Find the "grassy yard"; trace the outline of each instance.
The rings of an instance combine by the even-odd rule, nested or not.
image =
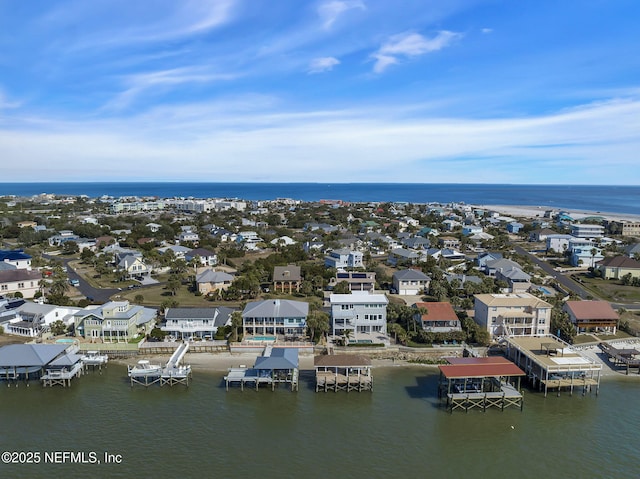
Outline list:
[[[594,297],[609,301],[623,303],[630,303],[640,301],[640,287],[628,286],[623,285],[620,281],[614,280],[606,280],[599,278],[594,278],[587,274],[581,273],[576,275],[582,282],[582,286],[586,289],[592,292]]]

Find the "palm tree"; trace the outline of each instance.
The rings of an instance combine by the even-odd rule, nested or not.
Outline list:
[[[242,313],[239,311],[234,311],[231,315],[231,325],[233,329],[234,334],[233,339],[236,343],[238,340],[238,329],[242,327],[243,326],[243,322]]]
[[[343,332],[343,344],[346,346],[348,343],[352,333],[352,330],[350,329],[344,329]]]

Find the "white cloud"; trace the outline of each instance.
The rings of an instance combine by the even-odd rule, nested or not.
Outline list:
[[[321,4],[318,8],[318,14],[322,20],[323,28],[330,29],[339,17],[348,10],[354,9],[367,10],[363,2],[359,0],[333,0]]]
[[[131,179],[243,181],[335,181],[335,171],[340,171],[344,181],[451,181],[451,172],[455,171],[455,181],[464,182],[482,181],[524,183],[564,183],[568,181],[595,184],[640,184],[640,173],[637,169],[637,152],[640,148],[640,100],[617,100],[593,104],[538,117],[475,119],[462,118],[406,117],[407,110],[388,108],[333,111],[284,112],[269,98],[253,100],[248,98],[229,103],[164,106],[153,113],[110,120],[65,122],[58,119],[14,120],[10,127],[0,128],[0,157],[25,167],[6,172],[6,181],[34,181],[34,175],[54,181],[90,179],[117,180],[123,172]]]
[[[127,89],[119,94],[103,107],[108,110],[118,110],[127,107],[141,94],[152,89],[170,89],[175,86],[187,83],[207,83],[219,80],[232,80],[237,75],[212,73],[205,68],[197,67],[186,67],[140,74],[131,75],[125,79]]]
[[[461,37],[460,33],[443,30],[438,33],[434,38],[427,38],[417,33],[406,33],[395,35],[389,38],[387,42],[382,45],[379,50],[371,56],[377,60],[374,66],[374,72],[381,73],[389,66],[399,62],[398,57],[413,57],[440,50],[448,46],[455,40]]]
[[[482,28],[481,31],[483,34],[488,34],[493,32],[493,29],[491,28]]]
[[[311,61],[308,71],[309,74],[320,73],[330,71],[341,62],[339,60],[333,57],[320,57],[322,58],[317,58]]]

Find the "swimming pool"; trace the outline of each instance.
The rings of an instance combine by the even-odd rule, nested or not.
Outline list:
[[[255,336],[251,338],[251,340],[258,341],[275,341],[277,337],[273,336]]]
[[[56,340],[56,343],[74,343],[77,341],[74,339],[60,339]]]
[[[538,289],[540,291],[545,295],[548,296],[553,296],[554,294],[554,293],[542,286],[539,286]]]

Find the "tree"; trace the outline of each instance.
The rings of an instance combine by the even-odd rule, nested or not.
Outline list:
[[[554,307],[552,310],[550,327],[551,329],[551,333],[559,336],[563,340],[571,344],[576,336],[576,330],[571,322],[567,313],[558,307]]]
[[[318,310],[314,310],[309,313],[306,324],[309,335],[312,341],[316,341],[316,337],[320,337],[329,331],[329,318],[328,314],[322,311]]]
[[[234,311],[231,315],[231,324],[233,331],[233,341],[236,342],[238,341],[238,330],[243,327],[243,322],[242,313],[239,311]]]
[[[144,302],[144,296],[141,294],[136,294],[134,298],[134,302],[140,305],[141,304]]]
[[[181,279],[178,275],[174,274],[171,274],[167,282],[167,288],[171,292],[173,296],[175,296],[181,285]]]
[[[398,342],[398,338],[401,337],[406,337],[406,332],[402,326],[400,324],[396,323],[392,323],[388,324],[387,329],[389,333],[394,335],[394,339],[396,343]]]
[[[62,254],[68,255],[75,254],[79,252],[79,248],[77,242],[73,241],[67,241],[63,243],[62,248]]]
[[[333,293],[338,294],[348,294],[350,293],[349,284],[347,281],[340,281],[334,286]]]
[[[52,334],[57,335],[55,336],[64,334],[67,328],[63,321],[61,320],[57,320],[52,323],[50,327]]]

